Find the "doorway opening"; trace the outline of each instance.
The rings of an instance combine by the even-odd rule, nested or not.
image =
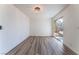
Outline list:
[[[63,36],[64,24],[63,17],[59,18],[55,20],[54,19],[55,28],[54,37],[58,40],[62,42],[63,42]]]

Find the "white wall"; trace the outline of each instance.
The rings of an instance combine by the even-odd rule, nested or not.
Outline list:
[[[51,19],[46,17],[39,14],[35,14],[37,15],[34,17],[33,16],[31,20],[30,21],[30,35],[33,36],[51,36]]]
[[[0,25],[2,26],[2,30],[0,30],[0,54],[4,54],[11,50],[13,48],[20,43],[26,38],[29,36],[29,18],[20,11],[15,7],[12,5],[0,5]]]
[[[57,18],[63,16],[64,24],[64,44],[66,45],[78,54],[79,54],[79,5],[71,5],[63,11],[54,18]]]

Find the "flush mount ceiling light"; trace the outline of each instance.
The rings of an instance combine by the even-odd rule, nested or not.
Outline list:
[[[35,7],[36,12],[37,11],[40,11],[40,7]]]
[[[33,11],[36,13],[38,13],[42,11],[42,6],[38,5],[34,5],[36,6],[33,6]]]

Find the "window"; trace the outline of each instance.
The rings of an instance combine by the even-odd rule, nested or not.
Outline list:
[[[64,25],[64,23],[63,18],[59,18],[61,19],[56,20],[56,24],[57,28],[59,31],[63,31]]]

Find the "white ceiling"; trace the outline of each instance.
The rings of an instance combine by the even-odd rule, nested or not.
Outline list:
[[[39,5],[44,9],[39,13],[35,13],[33,10],[33,6],[34,8],[35,4],[17,4],[13,5],[16,6],[18,8],[24,13],[31,18],[38,17],[39,16],[43,16],[49,18],[54,16],[65,7],[68,5],[64,4],[43,4]]]

